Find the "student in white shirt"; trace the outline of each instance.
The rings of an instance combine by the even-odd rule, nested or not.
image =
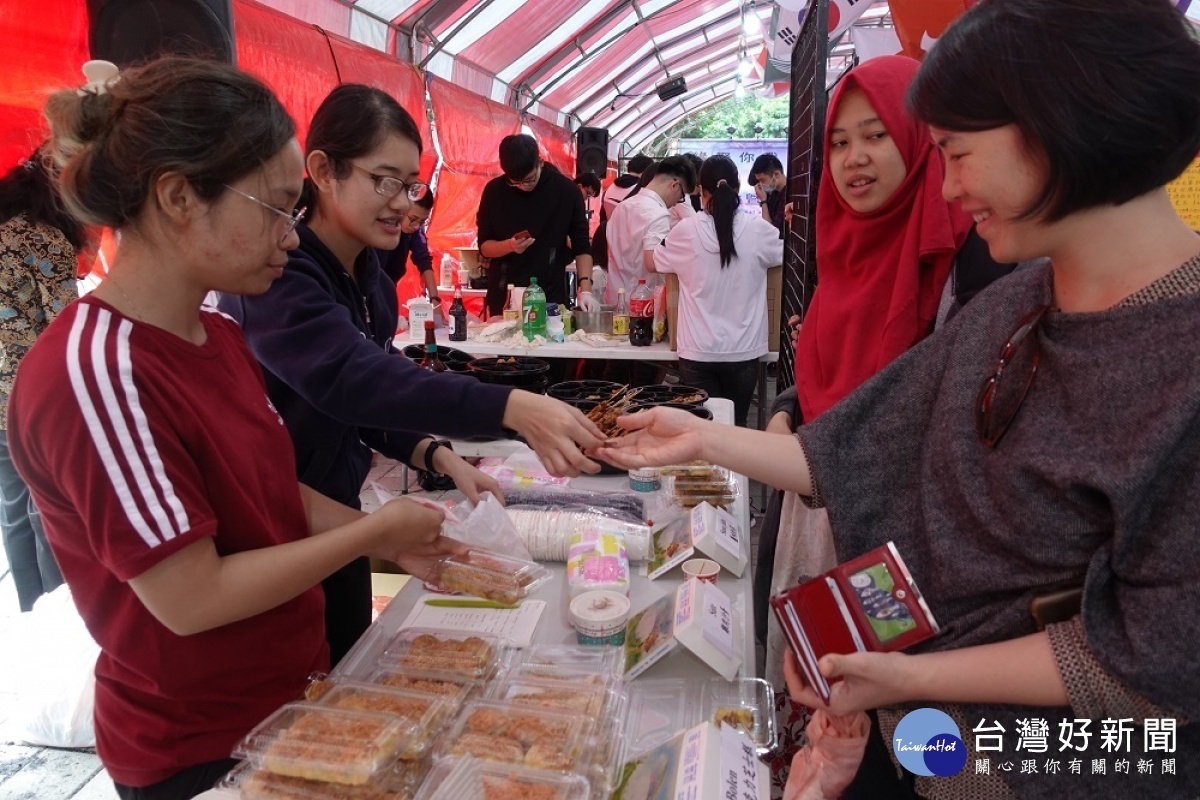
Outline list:
[[[672,231],[678,223],[687,218],[695,215],[700,209],[699,185],[698,181],[693,190],[684,201],[672,206],[669,210],[670,227]],[[697,176],[703,161],[696,153],[684,153],[683,157],[690,163]]]
[[[640,278],[652,284],[653,250],[666,238],[670,228],[669,209],[678,204],[693,190],[696,182],[695,171],[684,156],[673,156],[664,159],[657,165],[655,174],[643,188],[626,198],[615,207],[607,226],[608,268],[605,302],[610,305],[616,303],[619,289],[625,289],[627,299]]]
[[[735,422],[745,427],[757,376],[757,360],[768,351],[766,295],[767,269],[782,263],[783,243],[773,225],[760,217],[738,213],[740,183],[735,164],[726,156],[712,156],[703,162],[699,176],[703,212],[678,223],[662,245],[653,251],[652,268],[655,272],[677,274],[680,286],[678,348],[682,380],[688,385],[703,388],[713,396],[732,399],[735,405]]]

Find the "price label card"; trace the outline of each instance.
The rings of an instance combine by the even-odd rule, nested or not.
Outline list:
[[[720,797],[735,800],[766,800],[759,797],[759,787],[758,772],[760,766],[753,743],[749,739],[731,726],[722,725],[720,729]]]
[[[714,536],[718,544],[736,558],[740,558],[742,553],[741,530],[737,522],[728,514],[719,512],[716,516],[716,522]]]
[[[730,659],[735,658],[733,627],[733,616],[729,597],[712,583],[704,586],[703,597],[703,634],[705,639]]]
[[[699,800],[704,768],[704,730],[701,725],[686,732],[682,746],[680,762],[676,779],[674,800]]]

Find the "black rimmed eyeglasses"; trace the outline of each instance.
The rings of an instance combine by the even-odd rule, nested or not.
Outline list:
[[[397,197],[403,190],[410,201],[417,201],[425,197],[429,190],[428,184],[421,182],[408,182],[396,177],[376,174],[358,165],[351,162],[351,166],[369,177],[374,184],[374,189],[377,194],[389,198]]]
[[[1005,435],[1023,404],[1037,373],[1041,357],[1041,349],[1036,330],[1044,315],[1054,308],[1049,304],[1044,304],[1025,315],[1014,328],[1001,350],[992,374],[984,381],[977,395],[975,414],[977,431],[982,443],[993,449]]]
[[[226,184],[222,184],[223,187],[238,195],[254,202],[271,212],[282,217],[286,220],[280,242],[286,240],[300,222],[304,219],[307,209],[306,207],[300,207],[289,213],[258,198]]]

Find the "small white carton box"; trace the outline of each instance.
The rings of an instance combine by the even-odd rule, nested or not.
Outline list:
[[[745,570],[749,559],[745,539],[745,533],[732,514],[703,501],[692,509],[690,517],[693,547],[739,578]]]

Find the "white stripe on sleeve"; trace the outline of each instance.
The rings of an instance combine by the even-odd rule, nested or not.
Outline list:
[[[157,485],[174,518],[175,528],[165,527],[164,540],[170,540],[177,533],[188,532],[190,525],[186,511],[171,482],[166,475],[162,460],[154,441],[134,383],[129,341],[132,323],[122,319],[117,346],[118,370],[121,384],[138,436]],[[154,498],[158,496],[147,483],[145,493],[148,498]],[[136,449],[130,449],[130,453],[136,458]]]

